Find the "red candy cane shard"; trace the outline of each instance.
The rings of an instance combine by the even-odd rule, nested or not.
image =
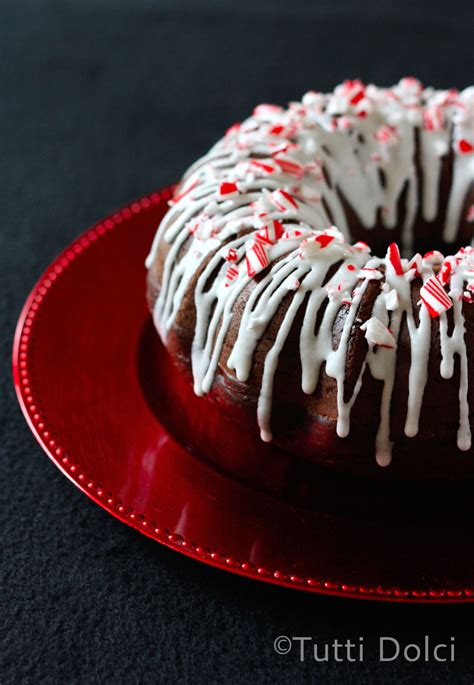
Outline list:
[[[363,241],[358,241],[352,246],[355,250],[365,252],[370,252],[370,246],[366,243]]]
[[[225,257],[225,260],[229,262],[236,262],[238,258],[237,251],[233,248],[229,248],[229,249]]]
[[[290,156],[280,153],[275,153],[275,160],[282,171],[289,174],[300,178],[303,174],[303,168],[301,164],[296,160]]]
[[[348,99],[351,105],[355,105],[361,101],[364,97],[365,93],[365,86],[360,80],[356,79],[357,80],[347,80],[343,82],[344,89],[344,93]]]
[[[265,244],[274,244],[283,236],[284,230],[282,225],[279,221],[275,220],[270,222],[257,232],[255,236],[256,240]]]
[[[274,206],[280,211],[284,212],[289,210],[298,209],[298,203],[294,197],[289,193],[283,189],[279,189],[272,192],[269,197]]]
[[[264,246],[260,243],[255,241],[251,244],[246,253],[246,261],[247,273],[249,277],[252,277],[264,269],[269,263],[268,256]]]
[[[303,235],[303,231],[298,229],[293,228],[287,230],[282,234],[281,239],[285,241],[290,240],[296,240],[302,237]]]
[[[284,132],[285,128],[283,125],[273,125],[268,131],[270,135],[276,135],[276,136],[280,135]]]
[[[458,148],[460,153],[463,154],[468,154],[473,152],[474,150],[474,145],[470,142],[464,139],[462,139],[458,141]]]
[[[229,287],[235,280],[238,277],[239,273],[238,269],[234,266],[229,266],[227,269],[225,276],[225,287]]]
[[[230,182],[224,182],[219,185],[218,194],[221,199],[233,199],[239,195],[239,191],[236,183]]]
[[[325,233],[319,234],[321,235],[311,237],[302,241],[299,248],[299,256],[304,259],[311,259],[316,257],[335,240],[335,236]]]
[[[438,279],[442,285],[446,285],[450,281],[453,269],[453,260],[449,258],[446,258],[442,265],[440,270],[438,274]]]
[[[404,272],[402,265],[400,256],[400,252],[397,243],[390,243],[388,250],[388,259],[394,270],[396,275],[403,276]]]
[[[323,248],[327,247],[335,238],[334,236],[324,233],[315,238],[315,241]]]
[[[450,309],[453,305],[452,301],[446,293],[442,285],[436,276],[432,275],[424,284],[420,291],[420,297],[427,308],[432,318],[438,317],[441,313]]]
[[[255,171],[262,172],[265,174],[271,174],[279,170],[277,165],[270,160],[266,161],[255,160],[251,160],[250,167]]]
[[[186,224],[186,227],[188,231],[191,235],[195,235],[198,231],[200,227],[200,222],[198,219],[194,218]]]
[[[443,129],[443,109],[439,106],[433,106],[433,107],[426,109],[423,114],[423,125],[425,130],[432,131],[438,131]]]

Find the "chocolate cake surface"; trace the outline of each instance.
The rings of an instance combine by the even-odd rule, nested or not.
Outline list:
[[[196,393],[220,402],[242,422],[244,430],[259,431],[262,438],[311,461],[331,466],[352,460],[355,465],[369,459],[383,467],[397,461],[408,471],[416,458],[424,471],[449,469],[450,461],[472,456],[474,299],[474,89],[435,91],[410,78],[387,90],[355,81],[345,82],[329,95],[311,92],[286,109],[271,105],[259,105],[249,119],[237,125],[186,173],[157,232],[148,260],[148,300],[158,332],[176,364],[188,375]]]

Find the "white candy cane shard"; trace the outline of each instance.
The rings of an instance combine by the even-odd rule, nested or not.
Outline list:
[[[391,349],[396,348],[396,342],[391,332],[377,317],[372,317],[361,326],[361,330],[365,331],[365,336],[369,344]]]

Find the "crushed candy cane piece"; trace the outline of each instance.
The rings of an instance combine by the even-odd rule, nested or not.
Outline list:
[[[387,124],[384,124],[378,129],[374,135],[375,140],[383,144],[388,145],[392,145],[397,142],[398,136],[396,128]]]
[[[440,270],[438,274],[438,278],[442,285],[446,285],[450,281],[453,271],[456,267],[456,261],[454,257],[447,257],[443,262]]]
[[[271,193],[269,197],[274,206],[280,211],[285,212],[285,211],[297,209],[299,205],[296,199],[287,191],[283,189],[277,189]]]
[[[430,265],[437,265],[442,263],[444,259],[444,255],[437,250],[433,250],[428,252],[423,255],[423,262]]]
[[[357,276],[358,278],[372,280],[379,280],[383,278],[383,274],[377,269],[373,268],[368,268],[364,267],[358,272]]]
[[[325,231],[310,237],[302,241],[300,245],[299,252],[300,257],[305,259],[314,257],[316,256],[330,246],[336,246],[340,249],[343,245],[343,239],[342,235],[334,226]]]
[[[254,108],[253,115],[257,120],[272,121],[279,117],[283,112],[283,108],[277,105],[269,104],[263,103]]]
[[[238,258],[237,251],[233,248],[229,248],[225,257],[225,260],[229,262],[236,262]]]
[[[272,161],[274,160],[258,160],[254,159],[250,161],[250,166],[253,171],[257,171],[264,174],[269,175],[278,171],[279,171],[279,166]]]
[[[414,277],[420,277],[422,273],[423,260],[420,254],[416,253],[411,259],[408,264],[408,270],[407,274],[411,269],[415,271]]]
[[[301,164],[295,159],[289,155],[278,152],[273,156],[277,164],[280,168],[282,172],[301,178],[303,175],[303,168]]]
[[[228,287],[235,281],[239,274],[239,270],[234,266],[229,266],[226,271],[225,278],[225,287]]]
[[[453,306],[453,302],[448,296],[440,282],[436,276],[432,275],[424,284],[420,290],[420,297],[427,308],[432,318],[438,317],[443,312],[448,310]]]
[[[390,331],[377,317],[373,316],[360,326],[361,330],[365,331],[365,337],[370,345],[375,345],[389,349],[393,349],[397,347],[395,339]]]
[[[222,199],[233,199],[239,195],[239,191],[236,183],[232,182],[224,182],[219,185],[218,196]]]
[[[336,284],[327,284],[325,287],[328,297],[331,301],[340,300],[342,295],[346,292],[347,283],[344,280]]]
[[[371,252],[371,250],[370,246],[366,243],[362,241],[358,241],[352,246],[355,250],[365,252]]]
[[[401,262],[400,251],[396,243],[391,243],[388,248],[387,257],[386,261],[388,261],[396,275],[402,276],[404,273],[403,267]]]
[[[300,227],[296,228],[287,228],[281,236],[281,240],[285,241],[290,240],[299,240],[303,238],[312,234],[314,232],[309,229],[304,227]]]
[[[249,277],[252,277],[261,271],[269,265],[269,259],[265,248],[262,243],[255,241],[251,241],[246,252],[246,261],[247,273]]]
[[[201,223],[199,219],[195,218],[193,218],[193,219],[186,223],[185,225],[188,231],[191,235],[195,235],[198,231]]]
[[[423,125],[425,130],[432,131],[438,131],[443,129],[443,111],[441,107],[435,105],[431,107],[426,109],[423,114]]]
[[[385,305],[387,310],[392,311],[396,310],[399,306],[399,297],[397,289],[391,289],[385,296]]]
[[[473,152],[474,150],[474,144],[469,141],[465,139],[462,139],[458,141],[458,148],[460,153],[463,154],[468,154]]]
[[[358,79],[353,80],[348,80],[344,81],[342,90],[343,94],[347,99],[351,105],[355,106],[364,98],[365,92],[365,85]]]
[[[288,279],[287,284],[287,289],[293,291],[297,291],[301,284],[300,281],[296,278],[293,277]]]
[[[284,233],[284,229],[281,223],[277,220],[273,220],[258,231],[255,236],[255,239],[260,242],[267,244],[274,244],[282,237]]]

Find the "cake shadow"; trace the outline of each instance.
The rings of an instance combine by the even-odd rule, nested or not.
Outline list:
[[[177,367],[161,342],[150,316],[142,331],[137,351],[137,372],[143,395],[152,413],[169,434],[196,459],[222,475],[251,489],[282,500],[292,506],[312,510],[324,515],[369,519],[377,518],[391,522],[453,522],[474,520],[473,478],[467,475],[465,479],[411,478],[393,476],[390,469],[377,468],[376,475],[359,475],[341,472],[309,461],[272,444],[261,442],[257,429],[233,419],[219,401],[211,396],[199,397],[194,394],[191,379]]]

